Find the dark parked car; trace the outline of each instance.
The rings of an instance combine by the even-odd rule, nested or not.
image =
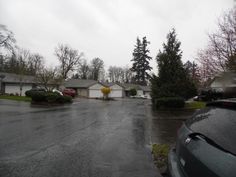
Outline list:
[[[171,177],[236,177],[236,100],[233,99],[229,100],[224,100],[208,103],[206,108],[202,110],[197,113],[190,119],[186,121],[178,131],[178,136],[177,140],[176,147],[170,151],[168,158],[168,172]]]
[[[77,92],[73,89],[64,89],[62,93],[64,94],[62,95],[72,96],[70,97],[75,97],[76,93]]]

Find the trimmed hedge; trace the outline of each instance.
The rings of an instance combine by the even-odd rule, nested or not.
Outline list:
[[[30,93],[32,101],[37,102],[45,102],[46,100],[46,94],[43,92],[32,92]]]
[[[31,97],[33,102],[36,103],[58,103],[62,104],[67,103],[71,103],[72,101],[72,97],[68,96],[61,96],[60,94],[52,92],[37,92],[33,91],[35,92],[31,92]]]
[[[60,103],[71,103],[72,101],[72,97],[70,96],[61,96],[61,95],[57,98],[57,102]]]
[[[185,100],[183,98],[179,97],[162,97],[164,98],[159,98],[155,99],[155,106],[158,108],[183,108],[185,104]]]
[[[44,93],[47,92],[43,89],[36,89],[38,88],[34,89],[28,90],[25,92],[25,94],[27,97],[31,97],[33,93],[34,94],[36,92]]]

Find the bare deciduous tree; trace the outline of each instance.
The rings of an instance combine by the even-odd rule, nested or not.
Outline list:
[[[79,53],[77,50],[73,49],[67,45],[63,44],[59,44],[55,49],[55,54],[57,57],[60,63],[60,68],[62,77],[65,79],[68,77],[69,72],[74,70],[77,69],[78,66],[83,55],[83,53]]]
[[[236,8],[233,8],[233,9],[226,13],[220,18],[219,19],[218,24],[218,28],[217,32],[212,33],[208,35],[209,39],[209,43],[207,47],[204,49],[199,51],[197,60],[198,60],[201,65],[201,70],[202,74],[205,79],[208,79],[212,77],[217,73],[224,71],[231,70],[235,70],[236,68]]]
[[[132,79],[132,71],[127,67],[122,67],[110,66],[108,70],[108,77],[111,82],[127,83],[130,83]]]
[[[41,85],[48,91],[50,91],[56,87],[58,85],[59,85],[62,80],[58,75],[57,73],[58,69],[56,68],[44,68],[46,67],[42,68],[41,69],[38,73],[37,72],[36,79],[39,83]]]
[[[103,60],[102,60],[99,58],[94,58],[91,62],[91,67],[90,65],[91,71],[91,76],[90,78],[94,80],[99,80],[100,75],[101,75],[104,70],[104,64]]]
[[[89,77],[90,72],[90,68],[89,65],[88,65],[86,60],[82,60],[84,61],[80,62],[78,70],[78,77],[81,79],[88,79]]]
[[[44,60],[43,56],[40,56],[42,55],[35,53],[37,54],[31,54],[27,62],[29,72],[33,75],[36,75],[44,66]]]
[[[15,43],[16,41],[12,32],[10,30],[9,31],[5,25],[0,24],[0,48],[2,48],[9,49],[7,50],[13,51],[15,47]]]

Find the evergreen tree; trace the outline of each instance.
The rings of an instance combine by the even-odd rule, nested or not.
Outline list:
[[[133,65],[131,69],[135,74],[134,78],[134,82],[135,82],[142,85],[147,85],[147,80],[150,79],[150,75],[148,73],[152,68],[150,67],[149,62],[152,58],[149,55],[150,52],[147,46],[150,44],[149,40],[148,42],[145,36],[144,38],[143,36],[142,43],[138,37],[137,40],[133,54],[133,59],[130,61],[133,61]]]
[[[190,80],[181,60],[182,56],[182,52],[180,49],[181,42],[176,39],[176,34],[175,29],[172,29],[168,35],[167,36],[167,43],[163,45],[163,51],[159,51],[159,52],[156,58],[158,66],[158,72],[159,70],[158,76],[154,76],[152,80],[152,97],[155,98],[166,97],[177,96],[185,98],[188,98],[194,95],[196,91],[196,89],[194,85]]]
[[[133,59],[131,60],[133,63],[133,67],[132,65],[131,71],[135,72],[135,76],[133,77],[134,81],[135,82],[140,83],[141,74],[140,71],[140,67],[139,62],[141,58],[141,42],[139,38],[137,38],[137,39],[134,51],[133,52]]]

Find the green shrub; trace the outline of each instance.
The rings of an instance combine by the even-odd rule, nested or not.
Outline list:
[[[135,88],[131,88],[130,91],[130,96],[134,96],[137,95],[137,90]]]
[[[163,168],[161,167],[167,166],[168,160],[168,155],[170,148],[171,147],[167,144],[153,144],[152,147],[152,153],[154,158],[155,164],[156,164],[158,168]]]
[[[34,92],[41,92],[42,93],[47,92],[43,89],[39,88],[33,88],[35,89],[27,90],[25,93],[25,94],[27,97],[31,97],[33,93],[34,95]]]
[[[54,103],[58,101],[56,100],[61,96],[56,93],[50,92],[48,92],[44,95],[46,95],[46,101],[50,103]]]
[[[57,98],[57,102],[60,103],[71,103],[72,101],[72,97],[70,96],[60,96]]]
[[[161,98],[155,99],[155,106],[158,108],[164,107],[165,108],[183,108],[185,104],[185,102],[183,98],[179,97],[165,97]]]
[[[55,103],[59,103],[63,104],[66,103],[71,103],[72,101],[72,97],[68,96],[61,96],[60,94],[53,92],[42,92],[34,91],[30,93],[31,97],[33,102],[38,102]]]
[[[25,93],[25,94],[27,97],[31,97],[32,91],[31,90],[27,90]]]
[[[35,91],[31,93],[31,95],[32,101],[37,102],[43,102],[47,101],[46,98],[46,93],[42,92],[37,92]]]

